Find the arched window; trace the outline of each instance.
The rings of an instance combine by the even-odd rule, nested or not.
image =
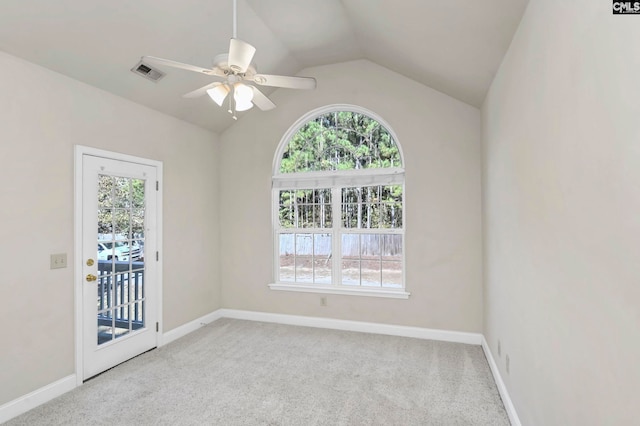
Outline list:
[[[407,298],[404,283],[404,171],[401,151],[391,130],[375,114],[358,107],[341,105],[328,107],[308,113],[286,133],[276,154],[272,183],[273,197],[275,283],[270,285],[272,289],[371,295]]]

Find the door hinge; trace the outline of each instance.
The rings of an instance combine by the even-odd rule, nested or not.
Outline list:
[[[159,181],[156,181],[156,191],[159,191]]]
[[[159,332],[159,322],[156,322],[156,332]]]
[[[156,261],[159,261],[159,253],[160,252],[156,251]]]

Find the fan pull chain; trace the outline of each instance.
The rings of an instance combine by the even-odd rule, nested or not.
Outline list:
[[[229,107],[228,111],[231,115],[232,113],[232,118],[237,121],[237,117],[235,113],[234,96],[235,91],[235,87],[231,85],[231,89],[229,95]]]

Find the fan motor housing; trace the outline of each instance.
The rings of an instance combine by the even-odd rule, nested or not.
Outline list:
[[[228,61],[228,54],[227,53],[223,54],[220,54],[214,57],[213,62],[213,68],[217,67],[225,71],[229,70],[229,74],[242,74],[248,77],[255,75],[257,72],[257,67],[255,63],[251,63],[247,68],[247,69],[244,73],[240,73],[236,70],[229,66]]]

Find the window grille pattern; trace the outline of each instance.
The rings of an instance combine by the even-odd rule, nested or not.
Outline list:
[[[368,229],[379,228],[402,229],[402,199],[403,191],[402,186],[398,185],[387,186],[380,185],[376,186],[342,188],[342,226],[345,228],[364,228]]]
[[[287,228],[326,228],[332,226],[331,215],[331,189],[318,189],[286,190],[280,191],[279,202],[279,216],[280,226]]]
[[[288,140],[277,163],[274,178],[274,225],[276,252],[275,282],[282,283],[351,289],[365,289],[404,290],[404,172],[399,149],[391,133],[377,120],[364,113],[351,111],[331,111],[314,117],[303,123]]]

